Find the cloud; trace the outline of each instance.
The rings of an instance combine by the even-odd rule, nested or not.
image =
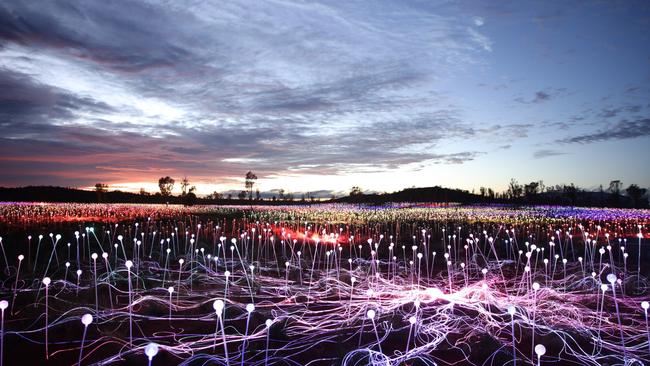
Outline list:
[[[533,100],[534,103],[538,103],[544,101],[550,100],[551,96],[547,93],[543,91],[537,91]]]
[[[631,114],[640,112],[642,109],[642,105],[628,105],[626,106],[622,106],[614,108],[604,108],[598,115],[598,117],[605,118],[611,118],[616,117],[623,113],[627,113]]]
[[[566,88],[548,88],[548,89],[536,91],[531,99],[528,99],[520,96],[520,97],[515,98],[515,101],[524,104],[537,104],[549,101],[549,100],[554,99],[566,92]]]
[[[577,143],[584,144],[602,141],[617,140],[632,139],[640,137],[650,136],[650,118],[642,118],[644,119],[628,120],[623,120],[611,126],[598,131],[563,139],[558,141],[562,143]]]
[[[554,150],[546,149],[542,149],[534,152],[533,157],[533,158],[538,159],[555,156],[563,155],[567,154],[566,152],[562,152]]]

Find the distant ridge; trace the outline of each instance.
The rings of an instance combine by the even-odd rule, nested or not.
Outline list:
[[[533,204],[538,205],[559,205],[609,207],[634,207],[634,202],[630,197],[623,195],[616,195],[606,192],[577,191],[570,194],[555,191],[536,194],[532,196],[515,199],[509,199],[501,197],[489,197],[472,193],[465,190],[440,187],[408,188],[394,193],[374,193],[350,195],[331,200],[313,202],[298,200],[291,201],[269,200],[212,199],[193,197],[172,196],[164,197],[160,193],[152,194],[141,194],[119,191],[98,192],[65,187],[47,186],[28,186],[26,187],[10,188],[0,187],[0,202],[50,202],[73,203],[118,203],[181,204],[266,205],[302,204],[331,202],[346,203],[380,204],[390,202],[424,202],[475,204],[488,204],[493,203],[523,205]],[[641,208],[648,208],[648,202],[645,198],[636,205]]]

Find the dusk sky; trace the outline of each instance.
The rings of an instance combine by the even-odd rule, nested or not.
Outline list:
[[[243,188],[243,175],[250,169],[260,177],[256,185],[262,191],[348,191],[354,185],[373,191],[393,191],[408,187],[442,186],[472,190],[484,186],[502,191],[512,177],[523,183],[543,179],[546,185],[569,183],[592,189],[616,179],[650,188],[650,1],[435,2],[431,1],[172,1],[153,2],[105,1],[2,1],[0,11],[0,186],[51,185],[86,187],[105,181],[112,189],[157,191],[157,178],[168,174],[178,180],[187,175],[200,194]]]

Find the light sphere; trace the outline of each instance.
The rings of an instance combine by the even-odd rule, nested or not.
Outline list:
[[[81,319],[82,325],[83,323],[86,327],[87,326],[92,323],[93,319],[93,316],[90,314],[84,314]]]
[[[50,282],[51,284],[51,279],[48,277],[44,277],[46,278],[43,278],[42,282],[45,286],[49,286]]]
[[[156,356],[159,350],[159,346],[155,343],[152,342],[148,344],[147,345],[144,350],[145,354],[149,359],[150,360],[155,356]]]
[[[607,280],[610,284],[614,284],[617,280],[617,276],[611,273],[606,276]]]
[[[270,328],[272,324],[272,320],[271,319],[267,319],[265,322],[266,327],[269,328]]]
[[[255,309],[255,305],[250,303],[246,305],[246,310],[248,313],[252,313]]]
[[[132,268],[133,264],[133,263],[131,260],[127,260],[125,263],[126,268],[128,269]]]
[[[172,286],[168,287],[168,291],[170,294],[174,292],[174,287],[170,287]]]
[[[508,314],[512,316],[516,313],[516,308],[513,306],[509,306],[507,309]]]
[[[641,306],[644,310],[648,310],[650,307],[650,303],[647,301],[643,301],[642,303],[641,301]]]
[[[221,314],[223,310],[225,305],[223,301],[219,299],[214,301],[213,306],[214,309],[217,313],[219,315]]]
[[[415,316],[411,316],[409,319],[409,323],[412,325],[416,323],[416,318]]]
[[[376,314],[375,310],[371,309],[367,311],[367,317],[370,319],[374,319],[374,318]]]
[[[546,352],[546,349],[544,345],[540,344],[539,344],[535,346],[535,352],[538,356],[539,357],[543,356]]]
[[[0,310],[4,311],[8,306],[8,301],[4,300],[1,300],[0,303]]]

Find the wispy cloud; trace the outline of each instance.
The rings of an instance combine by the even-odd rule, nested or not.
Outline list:
[[[646,136],[650,136],[650,118],[643,118],[645,119],[631,120],[623,120],[611,126],[595,132],[562,139],[557,142],[566,143],[581,143],[579,144],[592,143],[602,141],[617,140],[632,139]]]

